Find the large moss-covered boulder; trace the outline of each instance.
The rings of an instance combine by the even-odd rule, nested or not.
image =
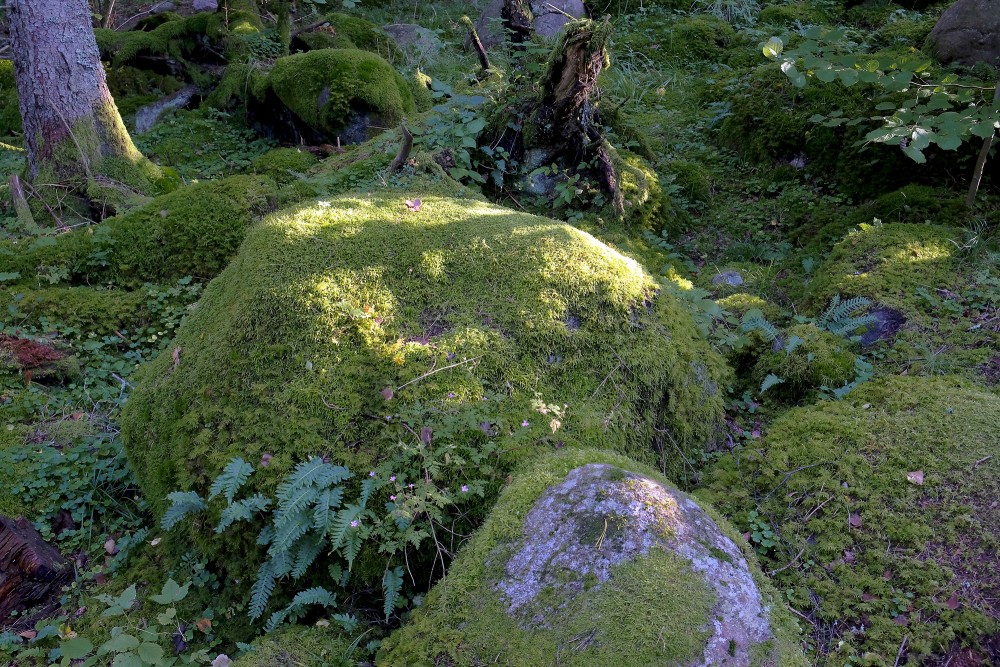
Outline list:
[[[259,488],[273,488],[279,475],[310,455],[322,454],[357,471],[370,471],[400,442],[427,427],[435,442],[494,443],[501,449],[500,462],[529,454],[536,446],[583,443],[629,453],[672,470],[680,470],[679,451],[698,452],[717,436],[728,372],[719,356],[701,339],[682,305],[665,293],[639,264],[569,225],[497,207],[467,192],[420,180],[401,190],[346,194],[277,213],[251,231],[239,254],[211,285],[174,340],[180,361],[165,353],[143,370],[123,416],[123,439],[136,475],[155,512],[163,513],[166,493],[182,488],[204,491],[230,458],[238,455],[254,463],[267,454],[268,467],[250,481]]]
[[[996,498],[1000,497],[1000,397],[953,378],[895,377],[861,386],[844,399],[795,409],[775,420],[764,440],[756,440],[720,462],[709,482],[709,498],[741,528],[759,531],[762,524],[779,536],[775,546],[758,541],[766,566],[775,568],[776,583],[799,611],[813,619],[818,638],[816,664],[847,665],[939,664],[928,657],[946,651],[954,641],[975,647],[981,639],[998,632],[1000,517]]]
[[[406,114],[415,111],[413,94],[407,81],[381,57],[376,54],[356,49],[321,49],[282,58],[275,62],[268,78],[269,86],[280,101],[310,128],[332,141],[338,137],[345,143],[356,143],[369,139],[369,127],[385,128],[395,126]]]
[[[722,520],[716,520],[692,499],[669,485],[661,477],[622,457],[588,450],[575,450],[547,456],[515,474],[490,517],[411,621],[385,642],[377,663],[386,667],[436,665],[472,666],[491,662],[528,667],[543,665],[807,665],[796,645],[789,617],[740,548],[744,541]]]
[[[234,667],[356,667],[359,663],[356,657],[352,658],[358,650],[357,644],[353,644],[339,631],[329,627],[313,626],[289,626],[276,632],[260,637],[252,643],[252,649],[230,663]]]
[[[309,50],[328,49],[359,49],[375,53],[392,63],[397,63],[403,58],[394,38],[373,23],[359,17],[337,12],[325,15],[326,22],[312,30],[298,34],[292,42],[293,49]]]
[[[941,16],[928,37],[928,47],[944,62],[956,62],[971,66],[981,62],[1000,68],[1000,40],[996,39],[1000,31],[1000,12],[994,0],[956,0]]]

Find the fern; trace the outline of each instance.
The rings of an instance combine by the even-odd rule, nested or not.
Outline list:
[[[350,505],[337,512],[331,526],[331,549],[338,550],[344,542],[346,534],[351,527],[352,521],[356,521],[361,512],[361,508],[356,505]]]
[[[779,337],[779,331],[771,322],[767,320],[759,309],[751,309],[746,312],[743,317],[741,323],[741,329],[746,333],[760,332],[768,342],[774,343]]]
[[[763,381],[760,388],[760,393],[762,394],[771,388],[775,386],[784,382],[783,379],[773,374],[768,374],[766,378]]]
[[[294,561],[294,565],[291,572],[291,576],[296,580],[302,577],[322,551],[325,544],[325,540],[318,536],[310,534],[303,539],[299,541]]]
[[[857,311],[871,305],[872,301],[865,297],[861,296],[842,301],[839,294],[832,298],[827,308],[817,322],[817,327],[827,330],[836,335],[848,335],[861,328],[869,326],[877,322],[876,316],[872,314],[854,315]]]
[[[333,489],[328,489],[320,493],[318,497],[313,510],[312,527],[325,537],[328,531],[331,510],[337,509],[340,505],[342,501],[344,493],[342,487],[338,487]]]
[[[310,457],[307,461],[297,465],[292,474],[279,486],[278,497],[280,501],[284,501],[291,497],[296,490],[312,486],[322,488],[339,483],[353,476],[347,468],[326,463],[319,457]]]
[[[215,529],[215,533],[221,533],[232,524],[238,521],[252,521],[256,514],[265,511],[272,501],[260,494],[256,494],[249,498],[235,502],[224,509],[221,514],[219,522]]]
[[[209,501],[221,494],[226,498],[227,502],[231,504],[237,492],[246,482],[255,469],[240,457],[234,457],[225,467],[222,472],[215,480],[210,489]]]
[[[276,583],[276,578],[274,574],[272,563],[268,560],[259,569],[258,576],[251,589],[251,598],[249,608],[249,616],[251,620],[256,620],[262,616],[273,593]]]
[[[361,508],[365,508],[370,497],[376,486],[376,479],[369,477],[362,482],[359,504]]]
[[[286,608],[272,614],[265,625],[264,631],[270,633],[287,618],[292,617],[292,620],[297,620],[305,607],[319,605],[325,607],[331,607],[336,605],[336,599],[334,595],[322,587],[314,587],[298,593]]]
[[[311,525],[310,514],[306,508],[302,508],[293,513],[285,513],[280,527],[275,519],[274,528],[274,535],[271,541],[268,553],[272,556],[279,552],[290,550],[296,541],[308,531]]]
[[[195,492],[190,491],[188,492],[173,492],[167,495],[167,499],[171,501],[171,505],[166,511],[161,521],[161,527],[165,530],[170,530],[182,519],[189,514],[205,510],[207,506],[204,500]]]
[[[388,621],[391,614],[394,609],[399,598],[403,583],[403,568],[399,566],[386,571],[383,577],[383,584],[384,604],[383,609],[385,616],[385,620]]]

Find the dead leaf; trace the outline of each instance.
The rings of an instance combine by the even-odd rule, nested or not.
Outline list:
[[[108,579],[106,575],[102,573],[98,573],[94,575],[94,580],[97,585],[103,585],[107,583]]]
[[[419,198],[411,200],[406,200],[405,204],[410,211],[415,212],[420,212],[422,206],[422,202]]]
[[[867,592],[865,592],[862,596],[862,600],[865,602],[870,602],[874,601],[878,599],[877,597]]]
[[[387,401],[392,399],[394,395],[394,391],[391,388],[387,387],[380,392],[384,399]]]
[[[947,608],[951,610],[956,610],[959,606],[959,599],[956,591],[951,596],[946,603]]]
[[[883,575],[883,579],[888,581],[893,579],[893,575],[894,576],[892,571],[888,569],[884,571]]]
[[[898,625],[903,626],[908,625],[908,616],[905,614],[900,614],[893,618],[893,622]]]
[[[114,539],[110,538],[105,542],[104,546],[106,553],[113,556],[117,554],[119,550]]]
[[[205,633],[212,627],[212,621],[207,618],[201,618],[195,622],[195,625],[198,630]]]
[[[856,562],[856,557],[853,551],[845,550],[843,558],[844,562],[848,564],[852,564]]]
[[[850,514],[849,522],[851,527],[858,528],[862,527],[862,519],[860,515],[856,513]]]
[[[37,632],[33,630],[28,630],[21,632],[18,636],[28,640],[34,639],[37,634]]]
[[[420,431],[420,439],[425,445],[430,445],[432,438],[432,429],[429,427],[423,426]]]
[[[261,456],[260,463],[260,467],[268,467],[273,457],[270,453],[265,453]]]
[[[154,547],[158,545],[161,541],[162,538],[157,537],[159,538],[155,538],[149,542],[150,545]]]
[[[172,351],[173,366],[173,370],[177,370],[180,365],[180,354],[183,348],[177,347]]]
[[[924,474],[922,470],[908,472],[906,476],[908,481],[918,486],[922,486],[924,482]]]

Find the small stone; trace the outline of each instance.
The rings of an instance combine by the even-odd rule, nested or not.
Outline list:
[[[727,285],[738,286],[744,283],[742,276],[738,271],[732,270],[727,270],[719,273],[712,278],[712,284],[715,285],[725,284]]]
[[[194,0],[193,7],[196,12],[214,12],[218,10],[218,0]]]

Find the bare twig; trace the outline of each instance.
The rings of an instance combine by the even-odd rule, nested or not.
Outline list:
[[[477,53],[481,67],[485,71],[491,70],[491,66],[485,49],[480,39],[473,23],[468,16],[461,17],[461,23],[468,29],[471,42]]]
[[[904,650],[908,640],[908,634],[903,639],[894,663],[894,667],[898,667],[898,666],[903,655]]]
[[[395,391],[398,392],[408,386],[439,372],[467,364],[477,361],[482,358],[482,355],[476,357],[442,367],[428,372],[398,387]]]
[[[980,465],[992,459],[994,455],[989,455],[987,456],[977,460],[973,465],[974,470],[976,468]]]

